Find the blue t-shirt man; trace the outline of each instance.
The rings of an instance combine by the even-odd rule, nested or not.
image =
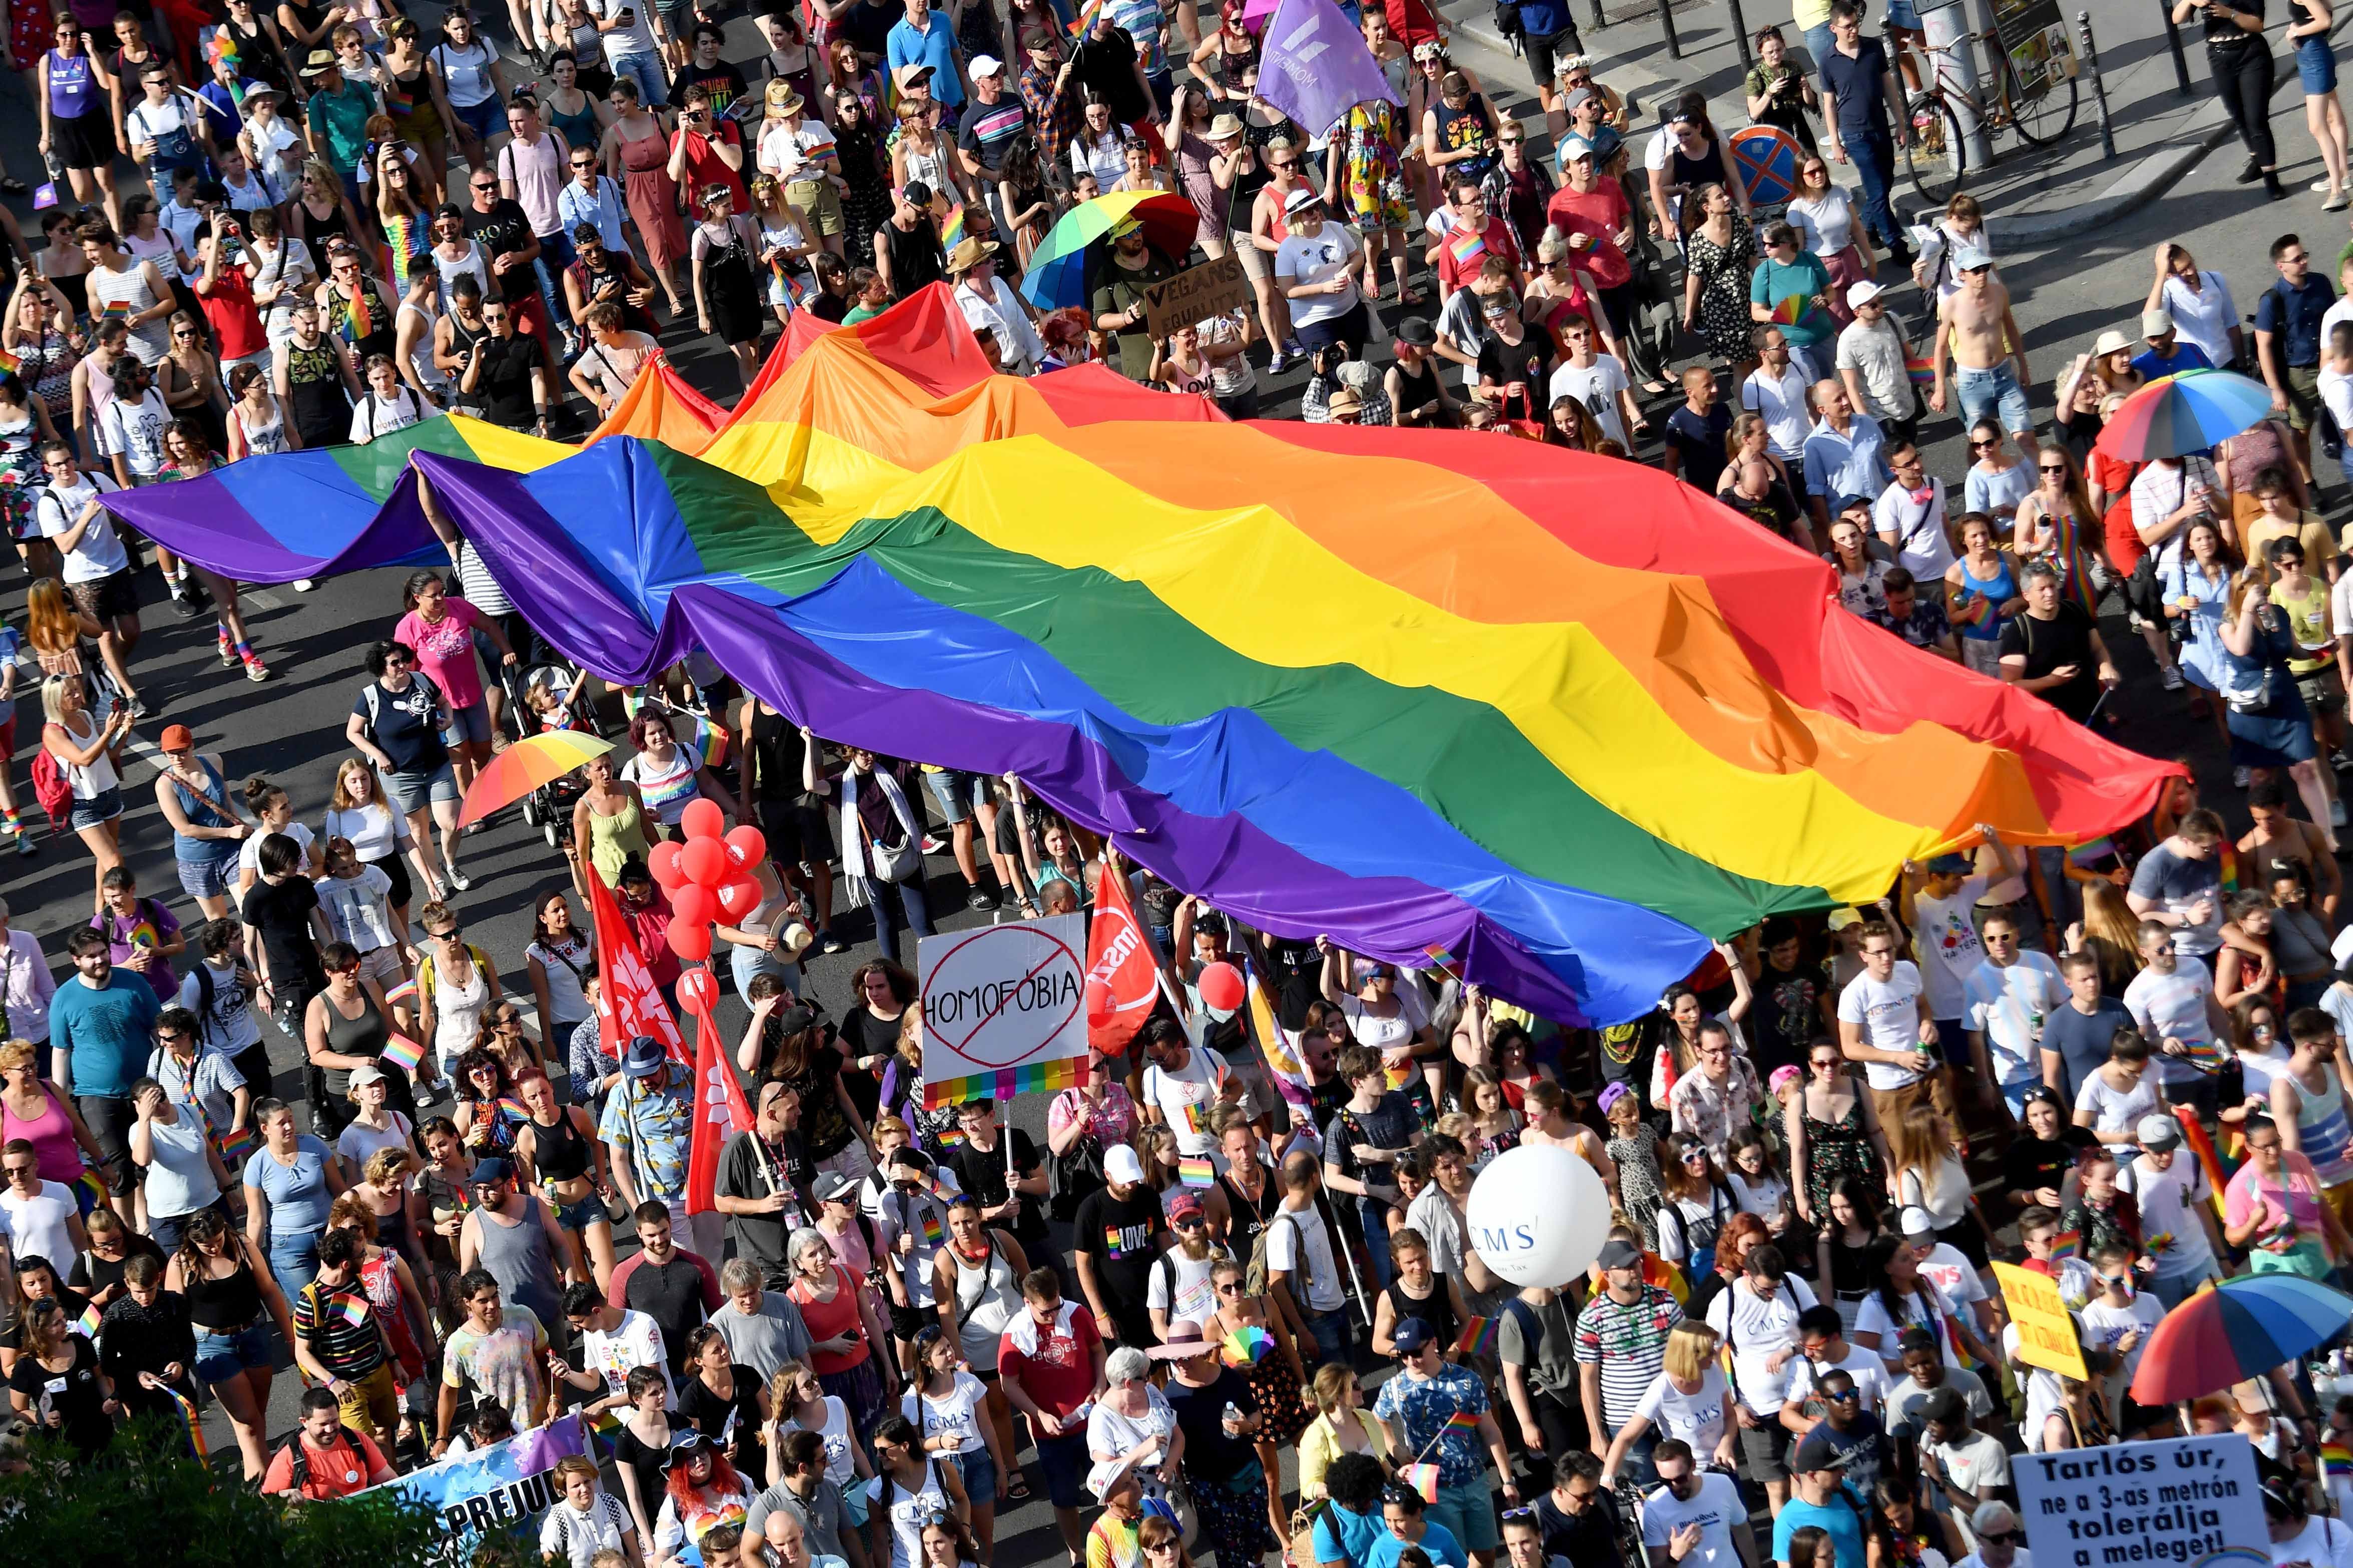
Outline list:
[[[2321,357],[2321,322],[2336,297],[2331,284],[2316,270],[2307,270],[2300,285],[2293,286],[2279,277],[2259,300],[2255,325],[2259,332],[2274,334],[2285,365],[2297,368],[2317,367]]]
[[[2197,345],[2176,340],[2170,356],[2162,354],[2153,346],[2134,356],[2130,362],[2132,369],[2145,379],[2153,379],[2187,371],[2214,368],[2210,359]]]
[[[1378,1510],[1357,1512],[1335,1502],[1322,1511],[1314,1526],[1314,1549],[1318,1563],[1345,1563],[1352,1568],[1366,1568],[1369,1552],[1382,1540],[1389,1538]]]
[[[1794,1494],[1774,1519],[1772,1557],[1777,1563],[1788,1563],[1790,1539],[1797,1530],[1811,1525],[1826,1531],[1834,1543],[1838,1564],[1865,1562],[1865,1544],[1862,1521],[1862,1505],[1852,1489],[1842,1482],[1826,1504],[1816,1505]]]
[[[886,51],[888,67],[894,75],[902,68],[914,63],[933,67],[932,96],[953,112],[960,110],[965,100],[964,88],[957,73],[954,26],[944,15],[926,8],[920,25],[913,13],[892,27],[888,35]]]
[[[2073,1107],[2084,1082],[2108,1060],[2111,1042],[2118,1030],[2134,1026],[2130,1014],[2116,998],[2102,995],[2088,1014],[2072,999],[2045,1016],[2039,1048],[2060,1055],[2065,1105]]]
[[[153,986],[137,973],[114,969],[101,947],[97,953],[75,958],[79,973],[56,990],[50,1011],[52,1049],[68,1053],[73,1092],[78,1096],[127,1100],[132,1083],[143,1074],[159,1006]],[[104,978],[92,982],[92,969],[100,970]]]
[[[1855,57],[1851,58],[1836,47],[1826,51],[1820,67],[1823,87],[1835,96],[1836,117],[1842,140],[1868,137],[1888,140],[1885,81],[1890,69],[1888,58],[1880,38],[1860,36]]]

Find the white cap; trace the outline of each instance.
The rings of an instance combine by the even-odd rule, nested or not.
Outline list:
[[[1103,1164],[1105,1178],[1110,1183],[1123,1184],[1140,1183],[1145,1180],[1145,1173],[1138,1155],[1133,1148],[1124,1143],[1113,1145],[1105,1152]]]
[[[1004,69],[1003,63],[993,56],[984,54],[973,58],[968,64],[968,74],[974,77],[993,76],[1001,74]]]
[[[1864,279],[1856,282],[1848,289],[1845,298],[1850,308],[1858,308],[1868,301],[1879,298],[1885,290],[1874,281]]]
[[[1903,1209],[1900,1219],[1900,1231],[1905,1237],[1933,1236],[1937,1229],[1935,1220],[1925,1208],[1917,1205],[1907,1205]]]

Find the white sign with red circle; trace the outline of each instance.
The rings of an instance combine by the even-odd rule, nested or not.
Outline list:
[[[986,927],[923,939],[918,947],[920,987],[923,1011],[923,1075],[928,1084],[1085,1057],[1089,1029],[1085,1015],[1086,927],[1084,915],[1071,914]]]

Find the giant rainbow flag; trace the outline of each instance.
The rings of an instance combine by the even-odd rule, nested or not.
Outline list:
[[[2035,699],[1911,648],[1837,607],[1830,567],[1654,470],[1489,435],[1222,421],[1206,401],[1145,391],[1092,366],[1025,381],[990,375],[952,301],[937,288],[853,330],[793,332],[732,416],[697,399],[664,368],[579,450],[448,418],[366,448],[251,459],[202,479],[109,499],[152,538],[226,575],[266,582],[435,556],[416,493],[421,474],[528,618],[563,652],[608,682],[635,683],[699,646],[746,686],[829,740],[1024,780],[1035,794],[1167,879],[1263,928],[1411,964],[1442,950],[1488,990],[1567,1022],[1636,1016],[1721,937],[1766,916],[1883,894],[1901,862],[1964,841],[1987,822],[2016,842],[2079,842],[2144,814],[2172,768],[2100,740]]]

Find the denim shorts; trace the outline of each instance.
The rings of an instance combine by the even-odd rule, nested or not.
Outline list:
[[[976,1508],[995,1503],[997,1496],[996,1465],[985,1443],[968,1452],[959,1452],[955,1457],[968,1501]]]
[[[506,126],[506,107],[495,93],[476,104],[463,106],[451,103],[452,112],[480,138],[485,140],[504,131]]]
[[[432,801],[458,801],[460,797],[450,764],[445,762],[429,774],[410,771],[393,773],[378,772],[387,797],[396,803],[404,815],[425,809]]]
[[[587,1195],[574,1203],[555,1205],[555,1217],[560,1227],[576,1234],[584,1233],[589,1225],[600,1222],[610,1224],[610,1215],[602,1197],[592,1190]]]
[[[1054,1508],[1078,1508],[1085,1495],[1084,1481],[1092,1462],[1086,1431],[1082,1428],[1057,1437],[1038,1436],[1035,1443],[1036,1454],[1046,1480],[1050,1500]]]
[[[71,805],[69,826],[76,831],[98,826],[122,816],[122,802],[119,785],[112,785],[90,799],[76,798]]]
[[[958,770],[942,770],[922,773],[926,789],[941,811],[944,822],[951,826],[970,818],[979,807],[994,803],[987,780],[974,773]]]
[[[207,1385],[217,1384],[246,1371],[266,1369],[273,1365],[272,1344],[266,1313],[241,1329],[229,1333],[216,1333],[200,1327],[195,1329],[196,1354],[194,1369]]]
[[[478,699],[474,703],[451,709],[451,724],[440,733],[443,743],[453,748],[470,742],[486,745],[491,741],[491,729],[486,699]]]
[[[1984,370],[1956,366],[1954,383],[1960,405],[1963,426],[1967,427],[1986,417],[1998,416],[2000,426],[2006,433],[2032,429],[2033,422],[2028,397],[2018,383],[2012,366],[2006,362]]]
[[[192,899],[200,900],[227,896],[237,860],[232,857],[223,859],[206,861],[181,859],[174,862],[180,886]]]

